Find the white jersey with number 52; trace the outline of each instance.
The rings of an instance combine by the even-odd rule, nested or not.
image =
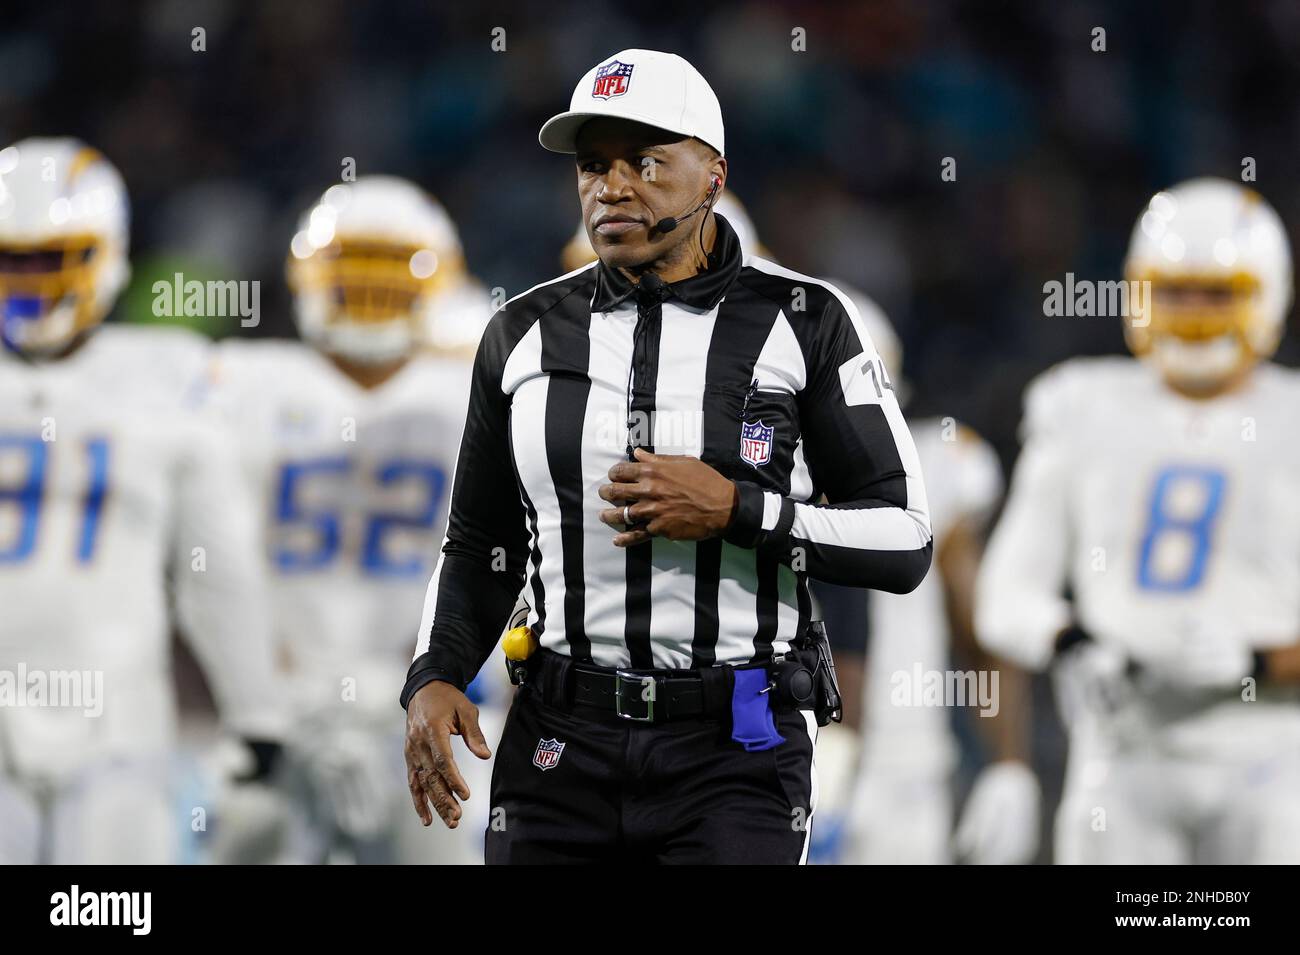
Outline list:
[[[414,358],[392,378],[372,390],[363,389],[314,348],[288,341],[227,341],[220,346],[213,399],[233,428],[261,510],[266,573],[271,583],[278,651],[301,705],[318,706],[348,698],[385,714],[394,704],[409,657],[409,634],[419,623],[426,584],[438,554],[468,397],[469,363],[425,356]]]

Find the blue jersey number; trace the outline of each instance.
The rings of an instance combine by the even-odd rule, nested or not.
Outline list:
[[[394,561],[386,554],[384,545],[386,536],[394,529],[407,528],[426,530],[434,527],[445,481],[445,473],[439,468],[426,462],[410,461],[395,461],[379,469],[375,477],[381,485],[388,486],[405,481],[416,480],[425,488],[425,506],[418,513],[410,515],[379,513],[370,516],[365,533],[365,542],[361,560],[363,568],[370,574],[401,577],[424,576],[426,572],[426,563],[418,554],[403,561]]]
[[[427,572],[426,561],[418,556],[399,561],[390,558],[385,547],[389,533],[402,529],[429,530],[435,526],[446,480],[444,471],[431,463],[398,459],[381,466],[374,473],[375,484],[385,487],[416,480],[424,489],[423,504],[418,511],[409,514],[375,513],[367,516],[360,559],[362,570],[369,575],[403,577],[424,576]],[[340,553],[342,538],[342,517],[337,507],[306,508],[299,502],[302,484],[313,475],[345,476],[351,472],[352,462],[343,457],[288,462],[282,466],[277,496],[277,519],[281,525],[307,526],[315,530],[315,543],[311,548],[295,549],[282,545],[274,552],[275,563],[284,572],[299,572],[319,569],[331,563]]]
[[[15,455],[26,458],[20,467],[23,477],[19,483],[0,486],[0,504],[16,507],[19,519],[17,531],[11,544],[0,550],[0,563],[16,563],[27,559],[34,549],[42,499],[48,445],[39,437],[0,435],[0,461]]]
[[[109,452],[107,440],[100,438],[87,440],[86,447],[90,465],[90,475],[87,489],[83,502],[83,513],[78,550],[78,560],[82,563],[89,563],[93,558],[100,518],[107,491]]]
[[[1147,528],[1142,540],[1138,571],[1138,584],[1141,589],[1169,592],[1181,592],[1194,589],[1203,581],[1216,521],[1222,504],[1226,478],[1220,470],[1172,465],[1158,472],[1151,494]],[[1166,535],[1182,535],[1192,544],[1185,565],[1173,572],[1166,569],[1158,571],[1154,564],[1154,556],[1160,541]],[[1178,490],[1190,487],[1202,500],[1199,510],[1191,514],[1170,514],[1170,499]]]
[[[341,541],[341,521],[337,512],[329,509],[308,509],[298,501],[299,492],[305,481],[315,474],[346,475],[352,464],[348,458],[338,457],[285,463],[282,467],[277,495],[277,520],[282,525],[304,525],[314,529],[316,538],[315,545],[309,548],[297,549],[282,545],[275,550],[274,559],[281,571],[292,572],[318,569],[330,563],[338,553]]]
[[[35,548],[45,488],[45,477],[49,455],[49,444],[38,435],[0,435],[0,460],[16,455],[21,462],[17,469],[22,475],[16,484],[0,484],[0,506],[13,506],[18,514],[17,531],[8,546],[0,545],[0,564],[21,562],[30,557]],[[89,476],[86,491],[82,500],[82,520],[76,553],[78,563],[90,563],[94,555],[100,518],[107,493],[109,456],[109,445],[105,438],[93,438],[84,443],[89,465]]]

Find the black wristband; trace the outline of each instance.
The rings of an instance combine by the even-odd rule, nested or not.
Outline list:
[[[264,781],[272,775],[279,764],[283,753],[283,748],[281,744],[274,741],[244,738],[244,743],[254,758],[254,766],[250,774],[241,777],[241,781],[252,782]]]
[[[721,539],[736,546],[752,549],[757,546],[763,535],[762,524],[765,502],[762,488],[751,482],[735,481],[738,496],[733,516]]]
[[[1092,640],[1091,636],[1076,623],[1072,623],[1059,632],[1054,642],[1054,657],[1059,657],[1074,647]]]

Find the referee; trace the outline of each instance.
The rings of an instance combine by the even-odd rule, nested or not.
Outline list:
[[[465,691],[491,653],[519,598],[539,646],[515,672],[523,680],[504,729],[493,775],[486,853],[488,863],[619,862],[803,862],[816,798],[813,712],[791,671],[813,632],[808,578],[899,593],[914,589],[930,566],[931,536],[916,454],[882,364],[851,301],[831,285],[742,253],[734,230],[711,210],[728,176],[720,105],[704,77],[679,55],[635,49],[619,52],[584,75],[568,109],[545,123],[538,139],[550,151],[574,155],[583,220],[600,261],[530,289],[496,312],[479,346],[443,550],[430,582],[417,652],[400,699],[408,712],[406,755],[410,792],[422,821],[458,825],[468,790],[454,760],[449,736],[460,735],[479,759],[490,754]]]

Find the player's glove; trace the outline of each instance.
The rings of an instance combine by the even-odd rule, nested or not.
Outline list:
[[[1067,728],[1075,727],[1081,719],[1099,719],[1106,722],[1121,721],[1132,708],[1137,696],[1137,688],[1134,682],[1137,668],[1127,654],[1117,647],[1097,641],[1077,626],[1072,626],[1058,636],[1052,672],[1053,682],[1059,711]]]
[[[220,794],[210,856],[216,864],[256,865],[280,863],[290,858],[293,825],[292,816],[293,808],[286,794],[279,787],[256,782],[232,782]]]
[[[1032,860],[1038,849],[1041,793],[1037,779],[1028,766],[1019,761],[1003,761],[986,766],[979,775],[964,808],[954,836],[954,847],[957,857],[973,864],[1026,864]]]
[[[272,864],[289,860],[293,811],[282,788],[283,750],[279,742],[245,739],[241,743],[231,740],[222,743],[212,754],[208,768],[215,797],[215,818],[212,826],[209,851],[212,861],[218,864]]]
[[[381,748],[376,745],[374,735],[350,726],[327,725],[327,720],[312,724],[312,731],[297,735],[291,746],[289,756],[310,794],[311,803],[324,820],[339,832],[354,838],[374,838],[384,829],[392,815],[392,800],[382,784],[392,775]]]

